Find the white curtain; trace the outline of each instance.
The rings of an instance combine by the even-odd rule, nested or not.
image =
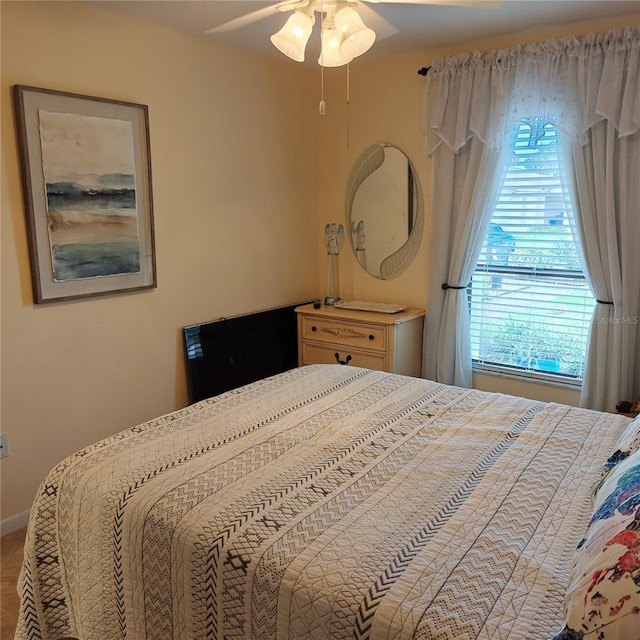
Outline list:
[[[608,191],[594,188],[602,177],[600,166],[591,172],[587,167],[604,153],[592,132],[597,126],[612,127],[618,139],[633,138],[640,129],[640,67],[638,49],[640,30],[636,28],[580,38],[567,38],[486,53],[475,53],[433,60],[425,86],[424,141],[426,154],[434,154],[434,184],[431,237],[431,255],[423,375],[441,382],[471,386],[471,369],[466,294],[460,289],[442,291],[442,284],[465,286],[480,248],[476,234],[484,235],[495,190],[497,158],[504,147],[514,122],[523,117],[552,117],[574,151],[574,185],[580,201],[610,199],[615,215],[614,229],[604,241],[607,247],[621,238],[621,225],[627,228],[636,247],[640,241],[637,235],[638,201],[630,190],[620,194],[621,183],[635,180],[633,174],[623,175],[637,167],[637,147],[627,144],[610,158],[612,171],[606,181]],[[616,305],[622,310],[621,302],[606,297],[607,317],[614,317],[606,331],[593,330],[587,365],[587,377],[594,375],[593,385],[600,388],[602,374],[612,378],[612,368],[624,368],[606,396],[627,399],[628,387],[638,386],[638,331],[625,331],[637,321],[637,298],[640,276],[636,261],[618,247],[618,270],[633,270],[618,280],[631,283],[620,288],[626,311],[625,321],[615,322]],[[599,231],[592,240],[584,239],[587,276],[592,283],[598,278],[608,282],[598,295],[613,296],[611,275],[617,269],[594,257],[604,251]],[[471,198],[462,207],[472,219],[461,224],[461,201],[449,193],[466,174],[478,199]],[[464,157],[479,157],[472,149],[478,141],[483,145],[480,163],[488,163],[472,174],[468,170],[475,165]],[[592,392],[583,395],[583,403],[594,408],[604,408]],[[593,205],[599,228],[606,223],[600,217],[606,208]],[[581,231],[593,223],[584,218],[579,225]],[[620,161],[625,152],[629,159],[622,166]],[[619,332],[618,344],[610,336]],[[603,358],[604,350],[615,350]],[[629,351],[629,359],[622,355],[623,350]],[[596,275],[596,263],[603,273]],[[460,252],[469,252],[461,259]],[[588,379],[585,388],[592,386]]]
[[[431,357],[423,357],[423,375],[427,378],[464,387],[471,387],[472,381],[468,296],[466,287],[475,268],[491,213],[486,203],[492,201],[497,182],[500,153],[474,137],[456,153],[442,144],[436,151],[434,182],[438,187],[434,190],[431,232],[432,242],[429,287],[437,303],[430,305],[427,324],[433,327],[438,327],[440,331],[428,330],[425,335],[425,351]]]
[[[579,205],[576,209],[576,221],[583,248],[587,276],[594,295],[598,301],[592,322],[581,399],[582,406],[613,412],[619,400],[634,400],[640,391],[640,134],[620,137],[611,121],[601,121],[588,131],[588,139],[585,145],[573,144],[570,159],[573,163],[573,177]]]

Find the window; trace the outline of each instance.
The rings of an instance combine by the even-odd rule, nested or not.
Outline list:
[[[595,301],[585,280],[578,257],[572,205],[564,179],[558,131],[551,119],[531,118],[519,121],[512,131],[509,157],[505,164],[491,221],[469,289],[472,357],[476,368],[496,366],[537,378],[552,376],[578,380],[582,379],[589,326]]]

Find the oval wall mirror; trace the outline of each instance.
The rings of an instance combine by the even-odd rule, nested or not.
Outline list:
[[[379,279],[390,279],[398,276],[406,269],[416,255],[422,237],[424,212],[422,191],[413,166],[405,154],[393,145],[381,143],[369,147],[357,158],[348,180],[346,203],[346,216],[351,244],[360,265],[371,275]]]

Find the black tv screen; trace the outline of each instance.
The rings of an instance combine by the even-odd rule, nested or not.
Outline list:
[[[269,376],[297,367],[297,315],[293,309],[309,301],[305,301],[296,304],[184,327],[183,331],[189,401],[193,403]]]

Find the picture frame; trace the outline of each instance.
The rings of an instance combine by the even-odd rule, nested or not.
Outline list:
[[[42,303],[157,288],[148,112],[146,105],[22,85],[14,85],[14,99],[28,235],[34,302]]]

